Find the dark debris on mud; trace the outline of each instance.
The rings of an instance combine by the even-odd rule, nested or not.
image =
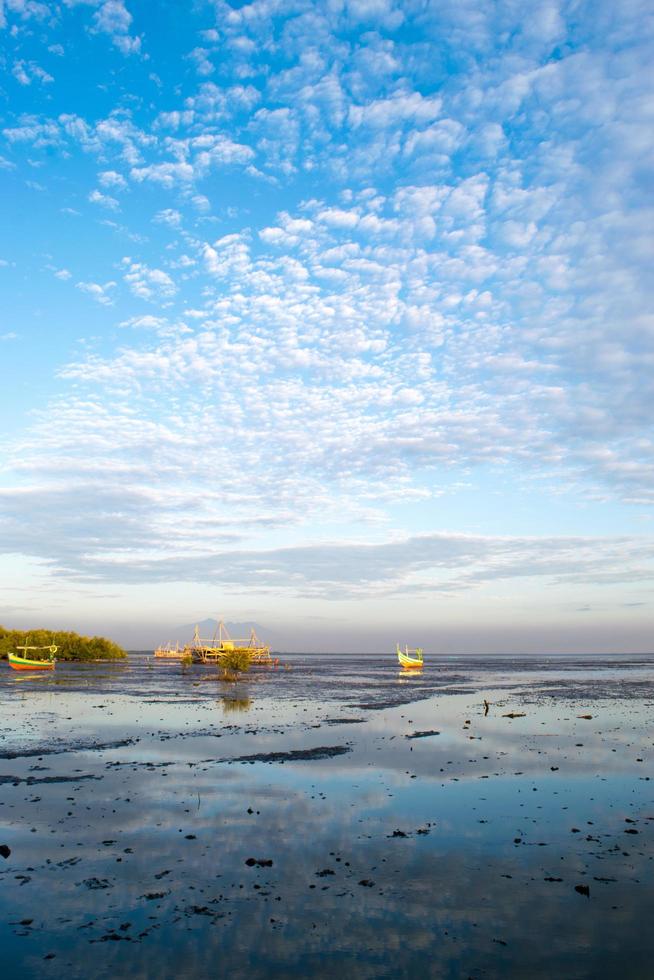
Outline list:
[[[313,761],[327,759],[351,752],[351,745],[338,745],[336,746],[322,746],[309,749],[301,749],[254,754],[218,760],[223,763],[250,763],[261,762],[268,763],[300,761]]]

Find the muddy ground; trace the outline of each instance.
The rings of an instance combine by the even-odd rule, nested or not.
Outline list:
[[[17,675],[0,663],[0,883],[3,977],[200,977],[227,974],[246,977],[640,977],[651,977],[654,832],[654,657],[578,660],[463,659],[429,663],[420,676],[404,676],[389,658],[293,657],[278,671],[260,670],[232,685],[220,679],[216,669],[162,662],[140,654],[125,664],[59,665],[51,677]]]

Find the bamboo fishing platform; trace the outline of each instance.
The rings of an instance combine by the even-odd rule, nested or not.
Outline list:
[[[196,626],[192,643],[190,649],[192,659],[204,663],[218,663],[228,653],[236,651],[248,654],[251,663],[272,664],[273,660],[270,654],[270,649],[269,645],[261,643],[253,627],[248,638],[232,638],[229,633],[223,621],[221,620],[211,640],[203,639],[199,636],[199,630]]]
[[[199,626],[195,627],[192,641],[184,646],[170,643],[161,645],[154,650],[154,657],[158,659],[186,660],[206,664],[219,664],[226,654],[236,651],[247,654],[251,664],[261,664],[275,666],[279,660],[271,656],[269,645],[260,641],[253,627],[248,638],[231,638],[225,623],[221,619],[213,636],[209,639],[200,637]]]

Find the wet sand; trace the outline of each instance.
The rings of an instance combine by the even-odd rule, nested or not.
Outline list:
[[[654,657],[578,660],[450,660],[430,663],[419,676],[402,676],[390,658],[287,657],[291,670],[259,671],[234,685],[219,680],[215,669],[157,661],[139,654],[126,664],[60,665],[50,677],[17,675],[0,663],[0,890],[4,977],[273,977],[473,977],[650,978],[653,969],[654,851]]]

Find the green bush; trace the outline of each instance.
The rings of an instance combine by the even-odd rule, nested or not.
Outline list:
[[[8,630],[0,626],[0,659],[6,659],[9,652],[15,652],[18,645],[28,645],[40,647],[55,644],[58,648],[56,655],[56,660],[73,661],[116,660],[126,658],[127,654],[121,647],[109,639],[97,636],[87,637],[68,631],[55,631],[43,629],[36,629],[28,631]]]
[[[251,663],[251,654],[246,650],[235,649],[228,651],[221,656],[220,661],[220,665],[226,674],[236,674],[248,671]]]

